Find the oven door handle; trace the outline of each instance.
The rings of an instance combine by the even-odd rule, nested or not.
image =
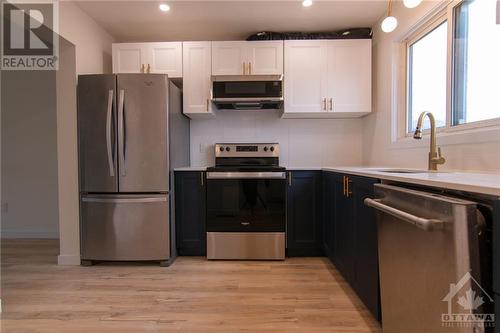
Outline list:
[[[207,179],[286,179],[286,172],[207,172]]]

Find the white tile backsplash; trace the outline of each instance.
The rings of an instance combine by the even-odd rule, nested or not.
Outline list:
[[[362,119],[281,119],[276,111],[218,111],[215,119],[201,119],[191,120],[191,166],[209,166],[214,164],[214,144],[220,142],[280,142],[280,164],[284,166],[297,167],[315,167],[361,165],[362,161]]]

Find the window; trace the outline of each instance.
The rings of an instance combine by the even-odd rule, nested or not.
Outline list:
[[[452,2],[443,10],[426,22],[423,27],[405,39],[406,57],[406,133],[412,133],[415,129],[418,117],[422,111],[429,111],[434,114],[437,126],[444,130],[474,122],[483,122],[487,125],[492,124],[491,119],[500,120],[500,92],[499,88],[500,64],[500,24],[497,24],[496,9],[496,0],[465,0]],[[424,128],[429,125],[424,123]]]
[[[500,117],[500,93],[498,80],[500,76],[500,24],[496,24],[496,0],[464,1],[458,6],[454,8],[455,27],[454,32],[454,66],[453,99],[453,113],[452,126]]]
[[[437,126],[441,127],[446,125],[446,91],[447,87],[446,83],[447,71],[447,21],[445,20],[425,31],[423,36],[414,41],[409,43],[408,53],[408,130],[411,132],[415,130],[417,121],[421,112],[426,111],[432,112],[436,119]],[[424,128],[429,124],[425,123]]]

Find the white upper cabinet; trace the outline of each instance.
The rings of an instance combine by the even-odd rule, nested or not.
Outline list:
[[[112,45],[113,53],[113,73],[156,73],[167,74],[172,78],[178,78],[182,77],[182,42],[162,42],[160,43],[115,43]]]
[[[371,112],[371,40],[361,39],[357,40],[313,40],[285,41],[285,89],[284,93],[285,103],[283,117],[296,118],[338,118],[359,117]]]
[[[212,75],[242,75],[246,74],[245,46],[246,42],[242,41],[226,41],[222,42],[212,42]]]
[[[211,42],[183,42],[183,113],[192,118],[200,118],[213,116],[212,106],[210,101],[211,81]]]
[[[117,44],[115,42],[112,46],[112,57],[113,73],[141,73],[141,69],[145,68],[147,61],[147,49],[145,48],[143,43],[121,43]]]
[[[327,71],[328,75],[328,110],[338,113],[369,113],[371,109],[371,40],[362,39],[364,40],[339,40],[334,42],[328,46],[328,67]]]
[[[266,75],[271,74],[283,74],[283,41],[252,41],[250,42],[246,42],[246,55],[249,66],[248,70],[250,74],[262,74]]]
[[[323,73],[326,66],[326,54],[323,41],[285,41],[285,62],[284,85],[284,94],[285,104],[284,108],[286,113],[309,113],[326,111],[324,106],[327,91],[326,82],[326,75]]]
[[[262,74],[283,74],[283,41],[224,41],[222,42],[212,42],[212,75],[239,75]]]
[[[167,74],[171,78],[178,78],[182,77],[182,42],[161,42],[159,43],[147,43],[147,46],[149,58],[148,64],[150,65],[150,73],[156,73]]]

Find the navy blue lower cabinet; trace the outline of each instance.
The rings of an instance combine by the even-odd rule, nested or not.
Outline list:
[[[370,178],[356,177],[349,176],[351,197],[353,201],[353,220],[355,224],[355,233],[354,250],[355,258],[354,265],[355,277],[353,286],[358,295],[370,311],[377,319],[381,320],[380,304],[378,255],[377,222],[375,212],[373,209],[364,205],[365,198],[374,198],[374,186],[378,181]]]
[[[499,294],[495,294],[494,296],[495,312],[495,325],[494,332],[496,333],[500,333],[500,327],[499,320],[496,318],[500,318],[500,296]]]
[[[492,240],[493,246],[493,288],[495,295],[495,301],[493,306],[495,307],[495,316],[496,320],[495,333],[500,333],[500,314],[500,200],[495,200],[493,208],[493,242]]]
[[[348,176],[340,174],[335,174],[334,187],[335,202],[334,205],[334,231],[335,235],[334,242],[334,252],[333,261],[336,267],[349,284],[353,285],[355,276],[355,224],[353,220],[353,200],[348,196],[347,189],[347,184]]]
[[[322,171],[293,171],[288,173],[287,208],[287,256],[319,256],[323,255],[322,224]]]
[[[338,173],[325,171],[323,175],[324,207],[323,247],[329,256],[335,267],[354,290],[375,318],[381,320],[379,283],[377,225],[375,213],[373,209],[364,205],[365,198],[374,196],[374,185],[379,180],[370,178],[361,177]]]
[[[326,256],[333,262],[334,255],[335,225],[335,182],[336,174],[329,172],[324,172],[323,175],[323,233],[322,237],[323,241],[323,250]]]
[[[205,172],[191,171],[180,171],[175,173],[175,204],[176,226],[176,243],[179,256],[206,256],[206,189]]]

